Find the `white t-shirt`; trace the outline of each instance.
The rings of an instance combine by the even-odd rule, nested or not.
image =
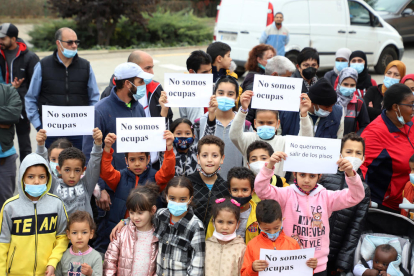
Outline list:
[[[354,268],[353,272],[354,276],[362,276],[366,269],[367,271],[367,269],[362,263],[358,263]],[[373,266],[373,260],[371,260],[367,262],[368,265],[371,270]]]

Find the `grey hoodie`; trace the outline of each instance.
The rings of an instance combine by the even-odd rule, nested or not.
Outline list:
[[[67,224],[67,216],[63,202],[59,197],[48,193],[52,183],[52,176],[46,160],[37,154],[33,153],[26,156],[20,167],[20,182],[18,186],[18,190],[19,194],[7,200],[3,206],[0,219],[0,270],[2,275],[22,275],[44,275],[48,265],[56,267],[68,245],[68,240],[65,233],[65,229]],[[37,202],[30,200],[24,191],[24,183],[23,178],[25,173],[28,168],[37,164],[41,164],[46,166],[48,176],[47,189],[40,197]]]
[[[68,215],[69,215],[78,210],[83,211],[87,211],[93,218],[93,214],[90,202],[91,197],[100,175],[100,167],[103,151],[102,146],[98,146],[94,144],[92,150],[85,174],[83,178],[81,178],[79,182],[73,186],[70,186],[64,183],[63,179],[59,178],[52,174],[53,178],[52,185],[50,191],[61,198],[65,205]],[[38,144],[36,153],[42,156],[46,160],[48,160],[48,154],[47,149],[44,145],[40,147]]]

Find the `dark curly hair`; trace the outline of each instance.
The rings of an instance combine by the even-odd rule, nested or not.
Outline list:
[[[350,140],[353,141],[360,142],[363,146],[363,155],[365,155],[365,143],[364,139],[357,134],[353,132],[352,132],[343,136],[343,137],[341,141],[341,153],[342,151],[346,141]]]
[[[212,207],[212,219],[215,220],[218,215],[220,211],[225,210],[230,212],[234,214],[237,221],[238,222],[240,218],[240,207],[239,207],[232,203],[230,198],[226,198],[225,201],[224,201],[220,203],[214,203]]]
[[[280,204],[276,201],[275,200],[267,199],[268,200],[263,200],[258,203],[256,209],[256,217],[259,224],[263,222],[264,223],[271,223],[279,219],[282,220],[282,212]]]
[[[232,167],[234,168],[230,169],[227,175],[227,183],[229,191],[230,191],[231,187],[231,181],[234,177],[237,180],[242,180],[247,179],[250,183],[252,191],[254,188],[255,176],[253,172],[247,168],[245,167]]]
[[[248,71],[253,71],[258,72],[260,71],[258,65],[257,59],[258,57],[263,58],[265,52],[269,50],[273,51],[274,55],[276,55],[276,50],[271,45],[261,44],[252,48],[252,49],[249,53],[248,59],[246,63],[245,64],[245,69]]]
[[[211,135],[208,135],[199,140],[198,144],[197,153],[200,154],[202,146],[206,144],[214,144],[218,146],[220,150],[220,155],[223,156],[224,154],[224,147],[225,145],[223,141],[219,138],[215,136]]]
[[[264,141],[260,140],[256,140],[249,145],[246,151],[246,155],[249,163],[250,161],[250,156],[251,152],[257,149],[263,149],[267,151],[269,155],[269,158],[274,152],[274,150],[270,144]]]
[[[75,147],[71,147],[63,150],[60,154],[58,160],[59,166],[61,167],[63,166],[63,162],[68,159],[77,159],[81,161],[82,163],[82,168],[84,168],[86,164],[86,160],[85,156],[82,151],[81,151]]]

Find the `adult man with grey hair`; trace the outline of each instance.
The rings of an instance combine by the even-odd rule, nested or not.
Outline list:
[[[34,127],[39,131],[42,127],[42,105],[63,106],[84,106],[93,105],[99,101],[99,92],[94,73],[90,64],[87,60],[79,57],[77,53],[77,49],[80,42],[77,38],[76,34],[72,29],[64,27],[56,31],[55,36],[56,44],[57,48],[52,55],[46,57],[36,64],[31,83],[25,99],[27,115]],[[83,136],[68,136],[67,139],[71,141],[73,145],[79,149],[82,149],[82,144]],[[48,137],[46,141],[46,147],[49,147],[52,142],[61,137]]]

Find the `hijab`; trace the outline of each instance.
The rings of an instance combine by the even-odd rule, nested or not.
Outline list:
[[[345,96],[340,93],[340,88],[342,83],[345,79],[350,78],[354,79],[357,84],[358,80],[358,75],[357,71],[353,68],[348,67],[343,69],[340,73],[338,77],[338,84],[336,88],[336,92],[338,97],[337,100],[337,105],[342,106],[346,111],[348,103],[352,100],[354,94],[353,94],[349,96]]]
[[[346,59],[349,64],[349,58],[351,54],[351,50],[347,48],[341,48],[337,50],[335,58],[342,58]],[[339,72],[334,64],[334,71],[338,76]]]
[[[358,75],[358,80],[356,88],[361,90],[366,89],[367,89],[372,86],[371,77],[368,73],[368,69],[367,60],[366,54],[362,51],[355,51],[350,55],[349,62],[349,66],[351,61],[351,60],[356,57],[362,58],[365,62],[364,66],[364,70],[359,74]]]
[[[390,62],[386,67],[384,74],[385,75],[386,73],[391,67],[396,66],[399,73],[401,77],[401,79],[405,76],[406,72],[406,67],[404,63],[398,60],[393,60],[395,61]],[[382,94],[384,94],[386,92],[387,88],[385,85],[382,85]]]
[[[414,82],[414,74],[407,74],[409,75],[405,75],[401,80],[400,83],[404,84],[407,80],[413,80]]]

